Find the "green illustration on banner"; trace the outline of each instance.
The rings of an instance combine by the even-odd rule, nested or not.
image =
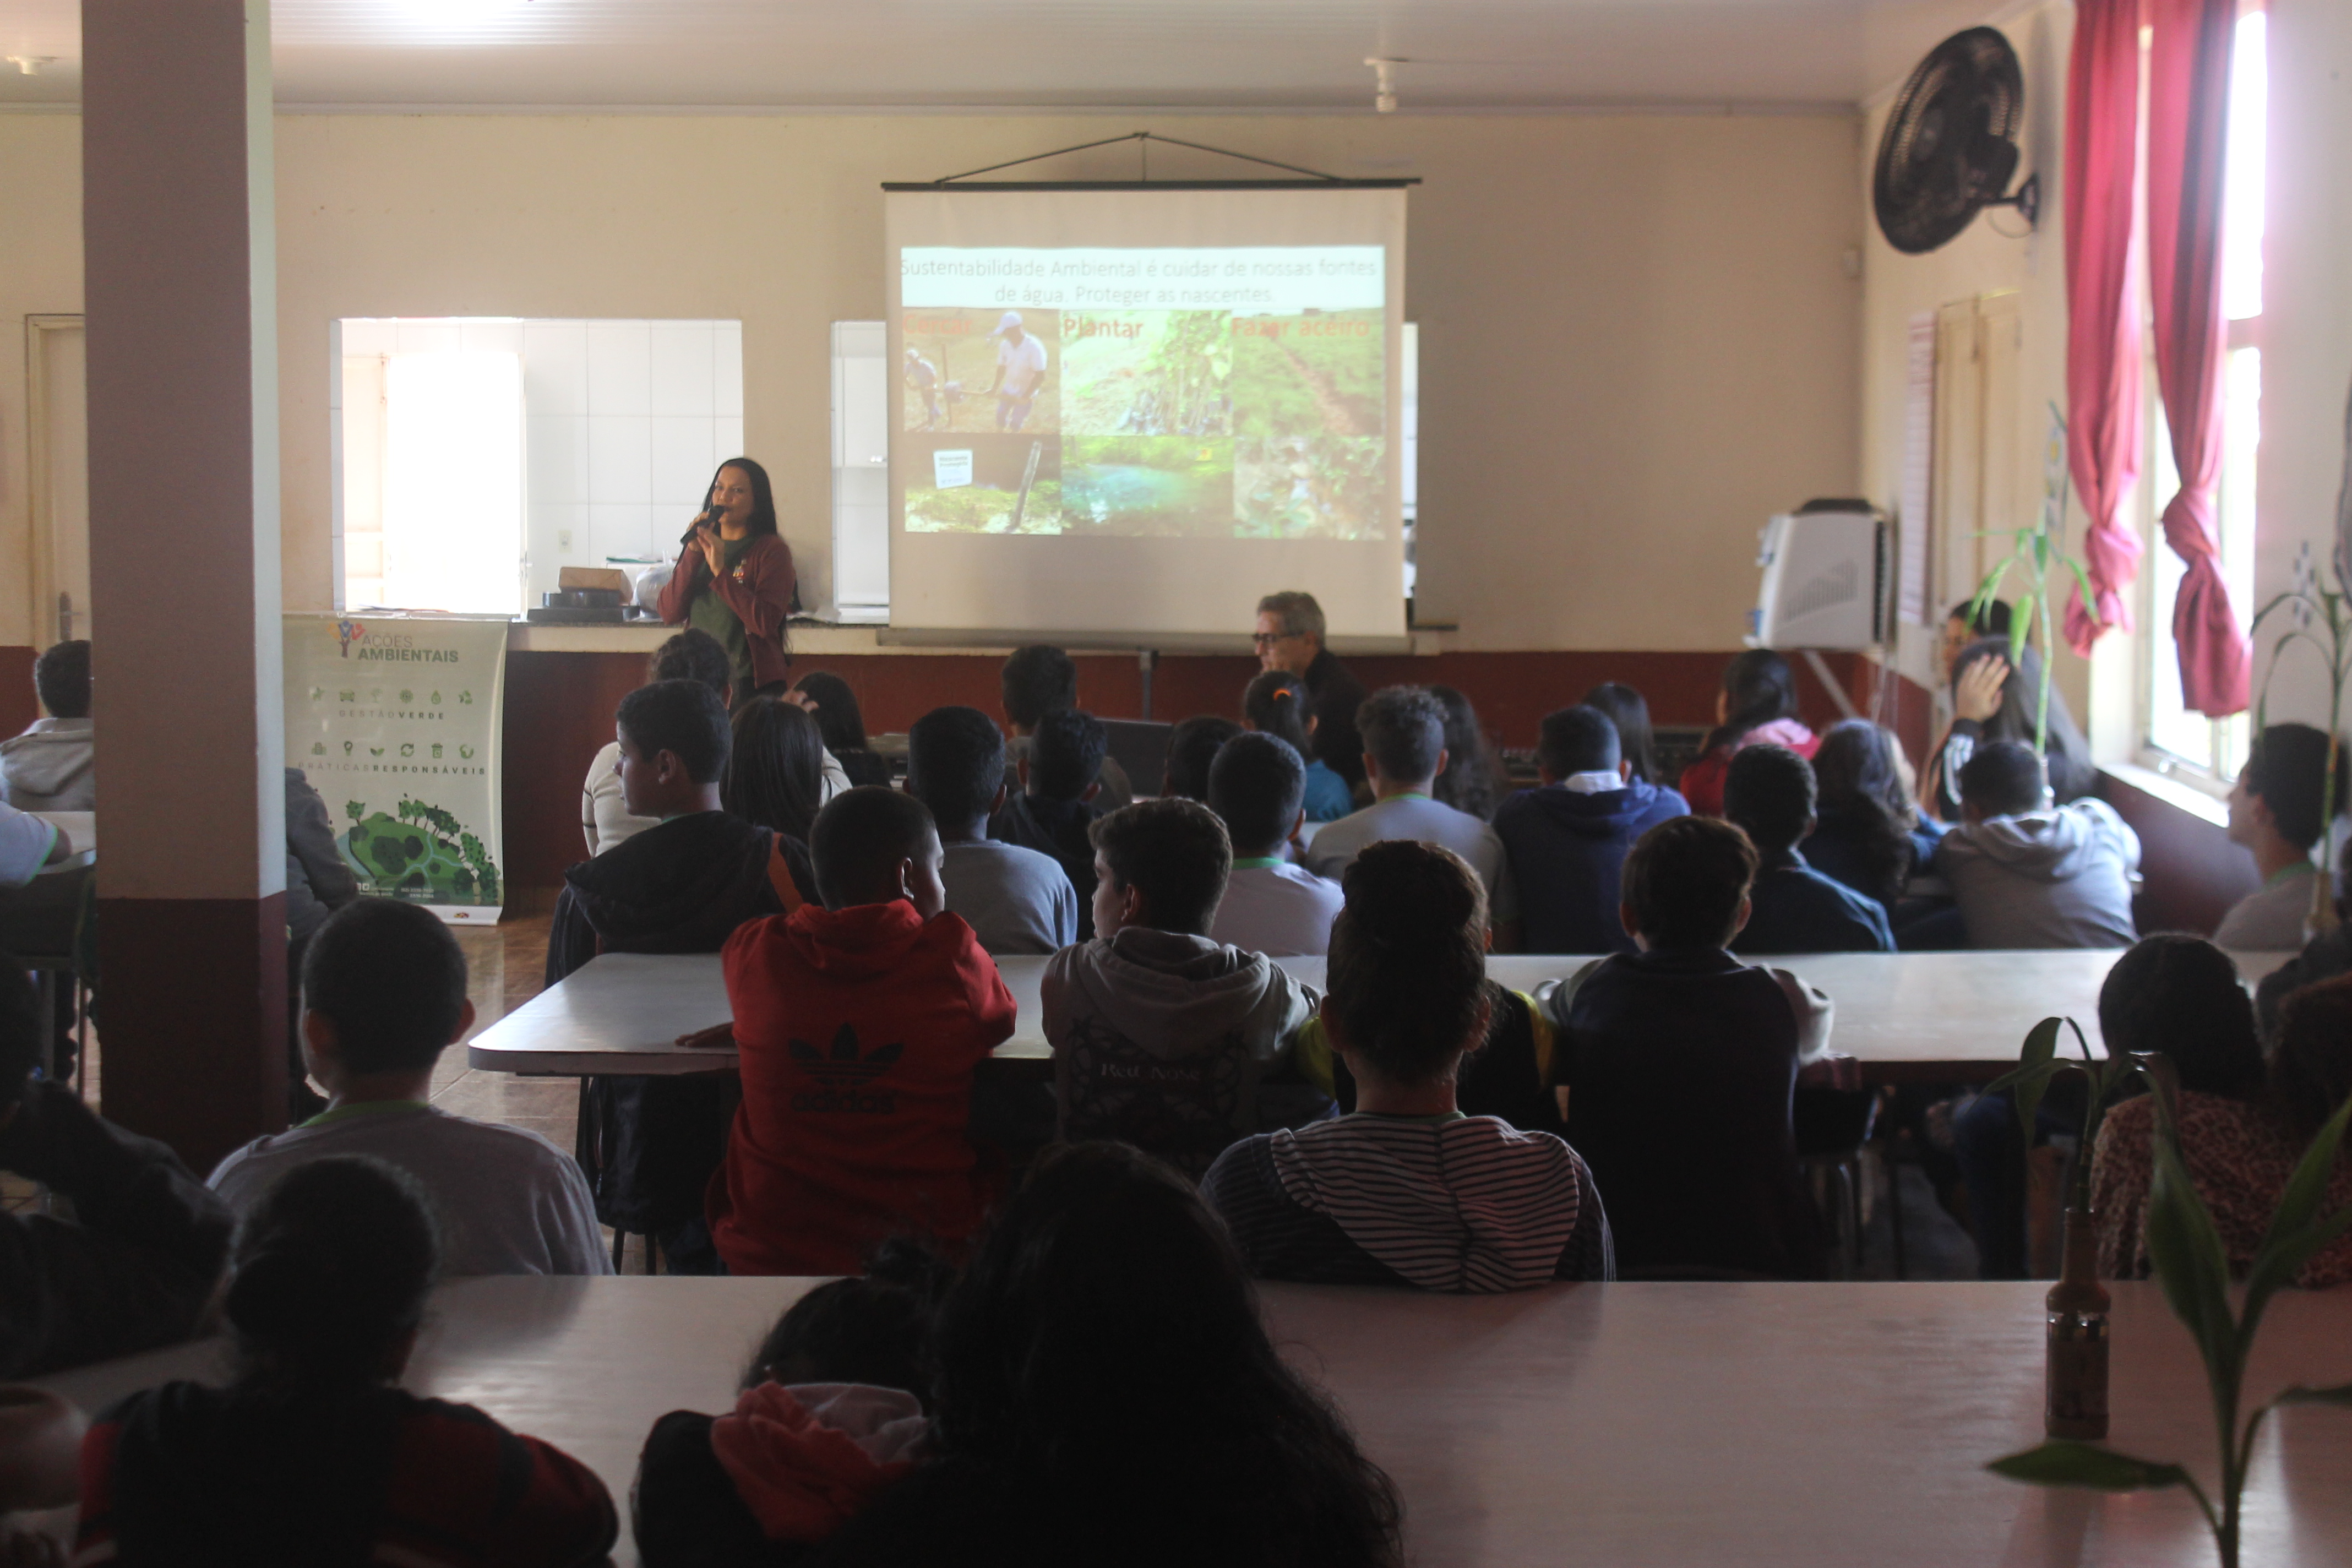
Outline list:
[[[450,921],[496,920],[501,895],[499,748],[507,622],[434,616],[286,616],[287,758],[328,801],[341,801],[337,850],[368,893],[425,903]],[[457,685],[454,705],[448,689],[369,685],[352,665],[434,664],[433,679]]]

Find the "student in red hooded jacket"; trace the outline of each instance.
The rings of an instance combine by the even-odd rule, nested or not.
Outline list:
[[[962,919],[944,911],[940,837],[928,810],[911,795],[871,785],[845,792],[822,809],[812,829],[812,858],[822,904],[744,924],[723,948],[723,966],[740,1051],[742,1091],[725,1162],[709,1190],[709,1221],[719,1252],[732,1274],[828,1275],[855,1274],[877,1241],[908,1234],[955,1245],[977,1228],[994,1187],[968,1133],[975,1066],[1013,1031],[1016,1006],[990,958]]]

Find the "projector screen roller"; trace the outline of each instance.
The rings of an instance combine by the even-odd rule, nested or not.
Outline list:
[[[898,388],[890,444],[892,628],[998,640],[1048,634],[1069,641],[1147,647],[1233,647],[1247,637],[1260,595],[1294,587],[1316,594],[1336,641],[1403,637],[1397,354],[1402,296],[1403,191],[1363,188],[1046,190],[973,187],[888,193],[891,354]]]

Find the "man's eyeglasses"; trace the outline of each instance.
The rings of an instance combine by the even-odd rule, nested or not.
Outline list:
[[[1281,641],[1290,639],[1305,634],[1289,633],[1254,633],[1252,639],[1254,647],[1260,649],[1267,648]]]

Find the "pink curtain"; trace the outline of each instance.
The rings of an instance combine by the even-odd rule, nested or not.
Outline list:
[[[2220,279],[2228,97],[2237,0],[2078,0],[2066,126],[2064,214],[2069,309],[2069,466],[2090,521],[2083,550],[2095,603],[2071,596],[2065,616],[2068,643],[2084,656],[2106,626],[2131,624],[2121,591],[2137,577],[2142,545],[2117,513],[2140,468],[2141,366],[2134,204],[2139,161],[2140,24],[2150,26],[2147,212],[2157,369],[2181,487],[2162,513],[2166,542],[2187,564],[2173,624],[2186,707],[2219,718],[2245,709],[2251,654],[2217,565],[2216,500],[2222,452],[2222,385],[2227,341]]]
[[[2110,626],[2130,626],[2121,591],[2136,578],[2142,545],[2117,515],[2137,474],[2140,461],[2140,366],[2134,208],[2137,161],[2140,0],[2079,0],[2070,68],[2066,120],[2063,210],[2069,311],[2067,376],[2070,471],[2089,520],[2083,554],[2096,602],[2087,607],[2076,592],[2067,605],[2064,634],[2076,653],[2087,657],[2097,636]]]
[[[2185,707],[2217,718],[2242,711],[2248,702],[2250,651],[2219,570],[2216,501],[2223,450],[2223,374],[2227,346],[2221,273],[2227,111],[2237,0],[2148,0],[2152,34],[2149,75],[2147,220],[2157,371],[2181,486],[2161,514],[2165,539],[2188,567],[2176,603],[2173,625]]]

